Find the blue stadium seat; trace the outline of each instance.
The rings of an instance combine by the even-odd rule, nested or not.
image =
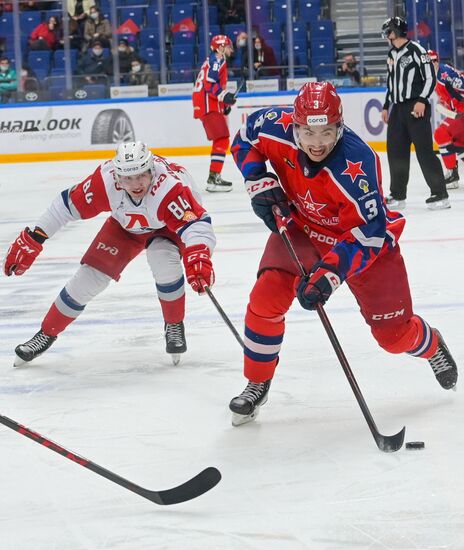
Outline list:
[[[145,8],[141,7],[123,7],[118,9],[118,19],[120,24],[124,23],[128,19],[130,19],[140,27],[144,26],[145,14]]]
[[[310,38],[312,42],[315,39],[320,39],[324,40],[329,38],[333,40],[334,36],[334,24],[332,20],[320,20],[310,22]]]
[[[299,16],[298,20],[301,22],[313,21],[317,20],[320,16],[321,12],[321,5],[320,0],[300,0]]]
[[[227,35],[232,40],[235,45],[236,36],[241,32],[246,32],[246,25],[241,23],[239,24],[228,24],[224,25],[224,32],[223,34]],[[200,36],[201,34],[201,29],[200,31]]]
[[[449,30],[449,32],[439,32],[438,37],[438,51],[440,58],[450,60],[453,56],[453,45],[452,34]]]
[[[278,40],[267,40],[266,42],[269,47],[271,47],[275,55],[276,59],[278,65],[282,64],[282,57],[281,44],[280,39]]]
[[[50,51],[43,50],[45,51],[30,51],[27,60],[29,65],[34,72],[38,75],[38,71],[44,76],[48,75],[50,69],[51,63],[51,56]]]
[[[208,5],[208,15],[210,27],[212,25],[218,25],[218,13],[217,6],[213,5]],[[200,4],[197,8],[197,21],[201,33],[201,28],[203,25],[203,9]]]
[[[293,40],[296,41],[303,41],[308,42],[308,33],[306,23],[294,23],[292,26]],[[286,28],[285,26],[283,27],[285,36],[286,36]]]
[[[427,18],[429,14],[429,10],[427,0],[405,0],[406,16],[412,26],[413,14],[413,4],[415,4],[416,17],[417,21],[421,21]]]
[[[192,4],[177,4],[172,7],[171,12],[171,23],[173,24],[190,17],[193,21],[194,15],[194,10]]]
[[[191,63],[172,63],[170,67],[169,76],[169,81],[172,83],[176,83],[189,82],[193,84],[194,80],[194,73]]]
[[[317,58],[322,59],[328,62],[333,62],[335,58],[335,46],[333,40],[320,40],[311,43],[311,59]]]
[[[266,23],[261,23],[259,26],[259,35],[267,41],[272,40],[272,41],[279,40],[280,42],[281,36],[281,28],[282,28],[281,24],[277,22],[273,23],[268,22]]]
[[[269,22],[271,14],[270,6],[268,0],[257,0],[253,2],[250,2],[251,6],[251,21],[253,25],[260,25],[258,24]]]
[[[275,1],[273,5],[272,16],[274,22],[279,22],[284,25],[286,24],[288,8],[288,4],[286,2],[281,0],[282,1]],[[296,11],[296,3],[295,0],[292,4],[293,9],[292,12],[292,21],[296,20],[295,19]]]
[[[146,27],[157,29],[159,28],[160,14],[156,4],[152,4],[147,8],[146,13]],[[167,16],[165,16],[165,26],[167,26]]]
[[[140,44],[140,48],[144,49],[147,48],[159,49],[159,34],[156,28],[148,27],[141,29],[139,36]]]
[[[193,63],[194,55],[194,48],[193,44],[189,45],[171,46],[171,62],[178,64],[182,63],[191,65]]]
[[[39,11],[29,11],[20,13],[20,25],[21,33],[25,34],[29,36],[36,26],[37,27],[42,21],[42,13]]]
[[[64,69],[65,65],[65,50],[55,50],[53,57],[53,67],[56,69]],[[77,68],[78,56],[79,51],[76,49],[72,49],[68,52],[70,53],[71,67],[73,71]]]
[[[155,70],[159,70],[160,66],[160,54],[159,50],[147,48],[148,49],[140,49],[139,52],[140,57],[147,63]]]
[[[4,36],[9,34],[13,34],[13,14],[10,12],[4,12],[0,17],[0,36]]]
[[[150,4],[149,0],[118,0],[117,5],[122,6],[141,6],[146,7]]]
[[[196,35],[192,32],[174,32],[176,33],[172,33],[172,39],[173,45],[185,45],[194,44]]]
[[[307,42],[305,41],[294,41],[293,48],[293,58],[295,66],[302,66],[295,68],[295,75],[307,75],[309,70],[309,64]]]

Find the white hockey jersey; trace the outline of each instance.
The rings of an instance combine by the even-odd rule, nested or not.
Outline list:
[[[62,192],[36,223],[50,237],[69,221],[92,218],[103,212],[111,212],[111,216],[128,232],[138,234],[146,233],[165,227],[178,234],[186,246],[197,244],[207,244],[211,251],[215,248],[215,239],[210,217],[201,204],[201,198],[193,179],[186,169],[159,156],[153,154],[154,172],[150,186],[146,194],[138,205],[134,203],[126,192],[117,183],[112,159],[98,166],[94,173],[77,185]]]

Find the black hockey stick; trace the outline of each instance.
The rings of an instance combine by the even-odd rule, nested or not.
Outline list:
[[[207,294],[216,308],[222,318],[231,331],[238,342],[244,349],[244,343],[234,326],[214,296],[211,290],[208,286],[204,286],[204,289]]]
[[[395,435],[389,436],[382,435],[378,429],[363,396],[341,346],[322,305],[318,303],[316,310],[324,327],[354,394],[377,445],[380,450],[386,452],[393,452],[399,450],[403,444],[405,433],[405,427]],[[288,251],[297,266],[301,276],[307,276],[306,270],[299,259],[294,248],[287,231],[287,221],[282,215],[277,205],[273,206],[273,212],[279,232]]]
[[[138,485],[75,453],[71,452],[41,435],[5,416],[0,415],[0,423],[44,446],[57,453],[107,479],[155,503],[161,505],[169,505],[184,502],[195,498],[212,489],[221,479],[221,473],[215,467],[208,467],[190,480],[176,487],[167,490],[155,491],[146,489]]]
[[[242,78],[239,82],[233,95],[234,95],[234,98],[237,98],[238,95],[241,90],[245,84],[246,83],[246,79],[244,78]]]

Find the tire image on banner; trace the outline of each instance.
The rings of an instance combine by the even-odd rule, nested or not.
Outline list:
[[[126,142],[131,141],[135,141],[135,134],[132,123],[126,112],[120,109],[107,109],[99,113],[96,117],[91,129],[91,144],[109,144]]]

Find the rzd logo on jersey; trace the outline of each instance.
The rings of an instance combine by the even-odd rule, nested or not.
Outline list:
[[[97,250],[101,250],[110,254],[114,256],[118,254],[119,252],[118,248],[111,246],[106,245],[105,243],[99,242],[97,245]]]

